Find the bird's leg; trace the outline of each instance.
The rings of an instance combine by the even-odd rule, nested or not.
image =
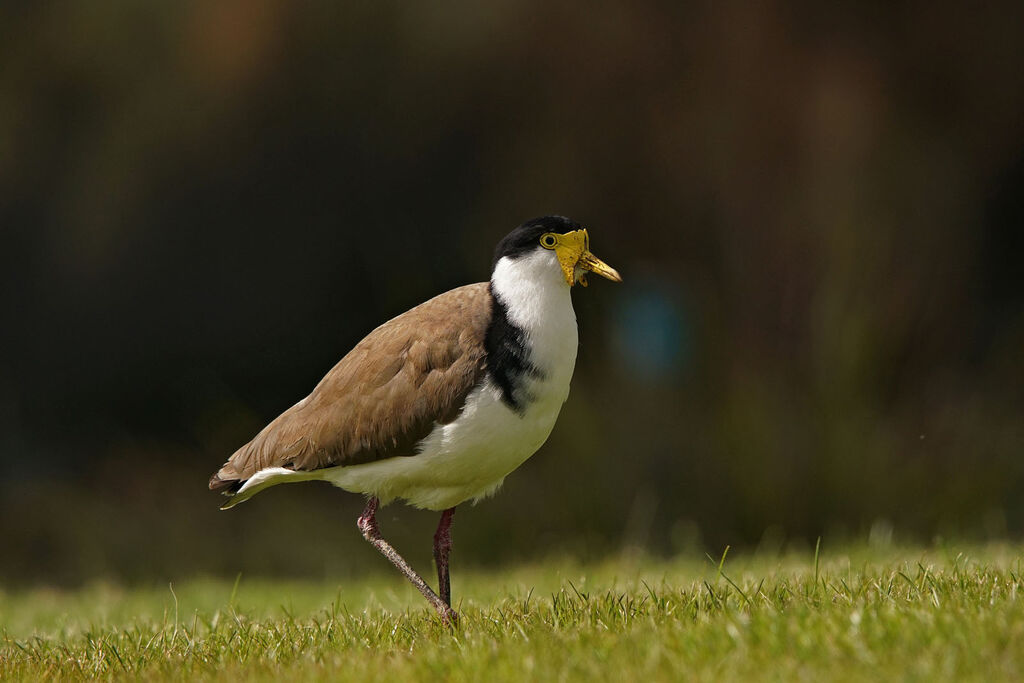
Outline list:
[[[440,597],[443,602],[450,607],[451,603],[449,568],[449,555],[452,545],[451,541],[450,528],[455,509],[453,506],[443,512],[434,537],[434,558],[437,569]]]
[[[421,593],[437,611],[444,621],[450,625],[454,625],[457,621],[457,614],[429,586],[409,565],[389,543],[382,538],[375,516],[379,502],[376,497],[371,497],[357,521],[357,525],[365,539],[375,546]]]

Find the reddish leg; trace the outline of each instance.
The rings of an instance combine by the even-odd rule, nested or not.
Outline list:
[[[450,528],[455,509],[453,506],[443,512],[434,537],[434,558],[437,569],[440,597],[443,602],[450,607],[451,603],[449,568],[449,555],[452,546]]]
[[[376,497],[371,497],[368,501],[366,507],[356,523],[365,539],[375,546],[421,593],[431,604],[446,623],[455,624],[457,620],[457,615],[426,583],[408,564],[387,541],[382,538],[375,516],[379,502]]]

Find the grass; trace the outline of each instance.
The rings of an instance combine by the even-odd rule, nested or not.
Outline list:
[[[463,616],[459,627],[451,632],[428,612],[422,599],[391,573],[350,583],[195,580],[163,586],[127,588],[100,584],[73,591],[42,589],[0,592],[0,680],[37,680],[44,677],[173,680],[219,679],[466,680],[822,680],[935,679],[984,680],[1024,678],[1024,602],[1021,598],[1024,547],[1000,544],[957,549],[851,547],[829,551],[827,543],[822,552],[770,557],[756,556],[664,561],[630,557],[584,567],[565,560],[492,572],[455,570],[453,588]]]

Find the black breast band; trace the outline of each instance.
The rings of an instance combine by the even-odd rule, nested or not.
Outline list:
[[[525,410],[525,403],[531,401],[524,384],[529,377],[540,377],[544,374],[530,360],[531,352],[526,332],[509,318],[507,305],[499,295],[489,286],[493,301],[492,316],[485,337],[485,347],[487,355],[487,369],[492,379],[502,392],[502,400],[517,413],[522,414]]]

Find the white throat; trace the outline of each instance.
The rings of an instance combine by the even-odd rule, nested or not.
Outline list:
[[[516,258],[502,257],[495,266],[491,279],[492,292],[506,305],[509,319],[526,334],[533,353],[532,362],[544,371],[560,374],[567,369],[570,378],[574,367],[578,342],[576,319],[569,288],[554,252],[539,248],[533,252]]]
[[[570,288],[565,281],[554,251],[538,249],[531,253],[514,259],[502,257],[495,266],[491,279],[492,292],[500,297],[507,307],[511,320],[525,330],[530,331],[549,322],[546,315],[554,314],[558,308],[572,313]]]

